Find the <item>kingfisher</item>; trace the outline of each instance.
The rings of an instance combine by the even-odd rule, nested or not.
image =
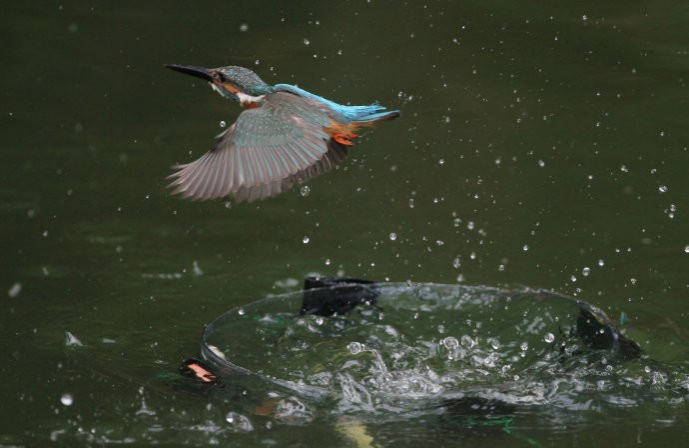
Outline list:
[[[214,147],[198,159],[190,163],[172,166],[176,171],[171,174],[173,193],[194,200],[228,198],[235,202],[251,202],[275,196],[295,185],[328,171],[345,158],[359,130],[399,116],[399,110],[389,110],[377,104],[358,106],[341,105],[293,85],[285,84],[268,85],[255,73],[247,68],[232,66],[211,69],[194,66],[170,64],[167,68],[206,80],[215,91],[225,98],[237,103],[244,109],[233,124],[218,136]]]

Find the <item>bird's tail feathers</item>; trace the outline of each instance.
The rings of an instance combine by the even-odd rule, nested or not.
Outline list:
[[[394,119],[400,116],[400,112],[396,110],[390,111],[380,108],[384,111],[374,113],[361,117],[352,121],[356,123],[363,125],[368,124],[374,124],[381,121],[386,121]]]
[[[285,84],[278,84],[273,87],[279,90],[286,91],[297,95],[319,101],[325,104],[338,113],[342,115],[345,120],[349,122],[359,122],[363,124],[386,120],[394,119],[400,115],[399,111],[387,111],[384,107],[377,104],[349,106],[339,104],[322,97],[309,92],[296,86]]]

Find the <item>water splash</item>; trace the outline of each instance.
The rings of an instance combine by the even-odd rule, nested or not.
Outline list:
[[[619,397],[641,401],[635,394],[645,394],[649,385],[672,395],[688,376],[678,377],[639,357],[637,349],[612,326],[602,312],[576,300],[541,291],[519,290],[514,291],[456,285],[391,284],[379,287],[376,301],[363,303],[352,311],[329,316],[297,315],[301,294],[287,294],[244,306],[245,314],[238,319],[235,311],[221,317],[208,327],[206,342],[233,356],[225,361],[215,359],[213,351],[206,354],[229,369],[239,366],[245,371],[252,371],[265,381],[298,393],[294,395],[304,406],[292,401],[285,415],[307,413],[308,404],[302,397],[320,397],[336,403],[329,410],[337,415],[399,416],[413,409],[434,409],[456,399],[489,400],[511,405],[535,405],[575,412],[584,409],[602,411],[620,403]],[[238,349],[251,345],[252,351]]]

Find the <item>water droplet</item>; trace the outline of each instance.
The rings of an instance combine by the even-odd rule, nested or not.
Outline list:
[[[629,171],[626,165],[623,165],[620,167],[620,171],[626,173]]]
[[[248,31],[249,27],[249,25],[245,23],[242,23],[239,28],[239,29],[241,32],[245,32]]]
[[[446,329],[444,325],[443,324],[439,324],[437,328],[438,332],[442,334],[446,332]]]
[[[441,166],[445,164],[445,160],[443,159],[439,159],[438,163],[440,164],[438,165],[442,165]]]
[[[452,262],[452,266],[456,269],[458,269],[461,265],[461,261],[459,257],[455,257]]]
[[[544,335],[544,341],[548,343],[552,343],[555,339],[555,336],[551,333],[549,332]]]
[[[8,293],[9,297],[14,298],[18,296],[21,291],[22,287],[22,283],[17,282],[12,285],[8,291]]]
[[[544,161],[539,159],[538,163],[539,167],[543,167],[545,166],[545,162]]]
[[[253,431],[253,426],[251,422],[247,416],[231,411],[226,414],[225,419],[230,426],[231,430],[235,432],[249,432]]]
[[[304,45],[306,45],[306,46],[310,45],[310,40],[306,38],[304,38],[303,41]]]
[[[204,275],[204,273],[199,264],[198,261],[194,260],[193,259],[192,267],[192,271],[195,276],[199,276]]]
[[[306,197],[310,195],[310,187],[305,185],[303,186],[302,186],[300,190],[301,196]]]
[[[389,238],[391,241],[395,241],[397,239],[398,235],[396,233],[392,232],[389,234]]]
[[[444,346],[449,350],[453,350],[458,348],[459,346],[459,341],[455,338],[450,336],[445,338],[441,339],[440,343]]]
[[[415,205],[414,200],[413,198],[410,198],[408,202],[409,208],[414,208]]]
[[[331,260],[330,259],[326,259],[325,261],[325,265],[328,266],[331,264]]]
[[[664,185],[660,185],[658,189],[660,193],[666,193],[668,191],[668,187]]]
[[[599,259],[598,261],[598,265],[601,267],[605,265],[605,261],[603,259]]]
[[[589,267],[584,267],[582,270],[582,275],[585,276],[589,276],[591,271]]]
[[[463,335],[461,338],[461,345],[464,347],[468,348],[472,348],[476,343],[471,337],[467,335]]]
[[[60,400],[62,404],[66,406],[70,406],[73,404],[74,400],[72,395],[68,393],[66,393],[62,395]]]
[[[219,124],[221,128],[225,128],[226,126],[226,122],[223,120],[222,119],[219,123]]]
[[[522,351],[526,351],[528,348],[528,342],[525,341],[520,344],[520,348]]]
[[[74,335],[71,332],[67,331],[66,333],[65,331],[66,339],[65,345],[68,346],[79,346],[79,347],[83,346],[83,343]]]
[[[307,405],[297,398],[293,396],[279,401],[275,407],[274,414],[275,421],[290,424],[302,424],[311,422],[314,418],[314,412]]]
[[[243,308],[239,308],[237,312],[239,316],[240,315],[241,316],[245,315],[245,310]]]
[[[501,346],[500,342],[496,339],[492,339],[490,344],[493,349],[498,350]]]
[[[685,253],[689,253],[689,245],[686,245],[684,249],[684,251]]]
[[[529,246],[526,244],[524,244],[522,249],[524,250],[522,251],[526,251],[525,252],[529,250]]]
[[[308,244],[310,242],[310,238],[308,236],[304,236],[302,240],[303,244]]]
[[[347,348],[352,355],[356,355],[364,351],[364,345],[358,342],[352,342],[348,344]]]

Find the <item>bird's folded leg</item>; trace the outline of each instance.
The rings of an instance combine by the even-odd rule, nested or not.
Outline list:
[[[353,144],[354,143],[350,140],[357,138],[359,136],[358,135],[350,133],[351,134],[339,133],[335,133],[331,136],[335,141],[346,146],[352,146]]]

